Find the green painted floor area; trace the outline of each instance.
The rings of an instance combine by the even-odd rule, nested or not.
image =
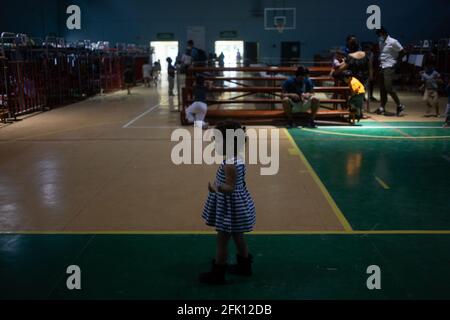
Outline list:
[[[449,195],[450,167],[450,129],[443,129],[441,123],[409,123],[401,122],[387,124],[395,128],[391,129],[372,127],[387,125],[378,123],[362,123],[362,127],[330,127],[322,127],[318,130],[291,129],[290,133],[322,181],[349,222],[355,230],[450,230],[450,199]],[[418,139],[429,136],[448,137],[441,139]],[[383,140],[382,136],[400,137]],[[422,126],[428,128],[414,128]],[[364,137],[373,136],[378,138]],[[412,139],[406,137],[417,137]]]
[[[209,235],[158,236],[152,235],[1,235],[0,240],[0,299],[17,299],[235,299],[450,299],[450,235],[343,235],[249,236],[249,245],[255,257],[254,275],[251,279],[231,278],[233,284],[217,287],[201,285],[197,282],[197,274],[209,267],[209,259],[213,255],[215,238]],[[66,288],[66,267],[72,264],[80,266],[82,278],[82,290],[74,292]],[[367,267],[374,264],[381,268],[381,290],[371,291],[366,288]]]
[[[14,235],[2,234],[0,238],[0,299],[271,299],[450,299],[450,234],[352,234],[252,235],[248,237],[251,251],[255,257],[254,276],[250,279],[230,277],[232,283],[224,286],[214,287],[198,284],[197,277],[199,273],[207,270],[215,248],[215,237],[210,235]],[[450,230],[450,200],[449,196],[450,164],[450,131],[440,128],[441,123],[385,123],[364,122],[361,127],[321,127],[317,130],[291,129],[290,133],[334,199],[354,230]],[[69,291],[66,287],[66,270],[69,265],[79,265],[82,273],[82,291]],[[381,269],[381,290],[368,290],[366,268],[371,265],[378,265]]]

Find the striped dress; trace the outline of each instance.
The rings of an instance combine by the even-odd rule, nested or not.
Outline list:
[[[234,192],[229,194],[221,193],[209,193],[203,211],[202,217],[208,226],[215,227],[217,231],[232,233],[236,233],[251,232],[255,223],[255,208],[254,203],[247,189],[245,181],[246,167],[242,160],[234,159],[234,164],[236,168],[236,182]],[[216,184],[221,184],[225,183],[224,161],[218,169],[216,177]]]

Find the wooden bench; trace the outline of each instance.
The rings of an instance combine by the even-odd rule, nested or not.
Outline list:
[[[269,74],[277,74],[282,73],[291,74],[295,74],[297,67],[225,67],[221,68],[215,67],[191,67],[187,69],[187,73],[194,73],[217,72],[224,72],[228,71],[243,72],[265,72]],[[332,68],[328,66],[311,66],[307,68],[311,74],[329,74]]]
[[[263,81],[284,81],[288,79],[288,77],[282,77],[278,76],[270,77],[225,77],[219,76],[215,77],[209,76],[205,76],[204,79],[208,81]],[[330,81],[334,82],[336,80],[332,77],[326,76],[311,76],[313,77],[308,77],[313,81]],[[186,80],[195,81],[195,77],[187,77]]]
[[[207,114],[207,121],[212,124],[216,123],[224,119],[235,119],[243,124],[254,124],[281,125],[285,123],[286,116],[283,110],[249,110],[245,109],[233,110],[209,110]],[[351,124],[354,121],[350,112],[345,110],[320,110],[316,116],[316,120],[321,120],[337,118],[348,117],[348,120]],[[309,118],[309,113],[297,113],[292,116],[298,120]]]
[[[184,113],[185,108],[193,102],[193,86],[196,74],[203,73],[205,80],[214,81],[228,81],[236,84],[236,87],[214,87],[209,90],[214,93],[240,93],[240,95],[222,97],[222,99],[210,98],[205,102],[209,105],[235,105],[240,104],[271,105],[271,109],[249,109],[225,108],[219,107],[215,109],[209,108],[207,115],[208,120],[218,120],[226,118],[239,119],[240,121],[251,122],[278,120],[287,119],[284,111],[280,108],[275,108],[274,105],[280,105],[284,102],[281,98],[282,88],[277,81],[285,81],[289,75],[294,75],[297,69],[296,67],[246,67],[226,68],[204,67],[195,67],[187,69],[186,80],[186,86],[182,90],[181,122],[185,124]],[[347,118],[351,121],[352,115],[347,109],[347,98],[349,94],[349,87],[338,87],[335,79],[329,76],[331,68],[327,66],[313,66],[308,68],[311,74],[310,78],[314,81],[330,81],[336,85],[330,87],[318,86],[313,89],[317,93],[334,93],[333,98],[320,99],[321,108],[317,114],[317,118]],[[246,81],[265,82],[272,85],[266,86],[240,83],[236,81]],[[222,72],[231,71],[243,73],[251,73],[250,75],[240,74],[236,76],[223,76]],[[269,98],[248,97],[255,94],[270,94]],[[256,76],[257,72],[264,72],[269,76]],[[307,113],[294,115],[298,117],[304,117]],[[212,74],[204,74],[209,72]]]
[[[224,104],[282,104],[284,100],[278,99],[246,99],[224,100],[217,100],[207,99],[206,102],[207,105]],[[345,99],[320,99],[320,103],[323,104],[344,104],[348,101]],[[188,104],[190,104],[194,102],[195,101],[191,99],[187,99]]]
[[[262,93],[281,93],[283,88],[279,87],[234,87],[228,88],[214,87],[208,90],[214,92],[239,92]],[[315,87],[313,92],[320,93],[332,93],[347,94],[350,92],[349,87]],[[187,92],[191,92],[193,88],[189,88]]]

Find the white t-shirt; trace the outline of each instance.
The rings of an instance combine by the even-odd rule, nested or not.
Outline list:
[[[151,76],[151,65],[149,64],[144,64],[142,67],[143,77],[146,78],[150,78]]]
[[[427,72],[422,72],[421,76],[422,78],[422,80],[425,84],[425,88],[431,90],[436,90],[439,88],[438,81],[439,77],[440,79],[440,74],[436,71],[434,70],[431,74],[425,73]]]
[[[399,54],[403,49],[402,45],[400,44],[398,40],[395,39],[388,36],[384,42],[380,43],[380,62],[382,69],[393,67],[394,67],[397,62],[397,61]]]
[[[181,58],[182,64],[187,65],[191,65],[192,61],[192,57],[185,54],[183,54]]]

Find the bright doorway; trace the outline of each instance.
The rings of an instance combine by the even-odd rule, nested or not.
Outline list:
[[[170,57],[174,64],[179,51],[179,45],[178,41],[151,41],[150,46],[154,48],[154,52],[152,56],[152,61],[155,62],[160,60],[161,64],[161,73],[167,73],[167,63],[166,61],[167,57]]]
[[[244,41],[215,41],[215,52],[218,58],[223,51],[224,57],[224,62],[226,67],[233,67],[237,65],[237,55],[239,51],[241,58],[241,63],[244,56]]]

